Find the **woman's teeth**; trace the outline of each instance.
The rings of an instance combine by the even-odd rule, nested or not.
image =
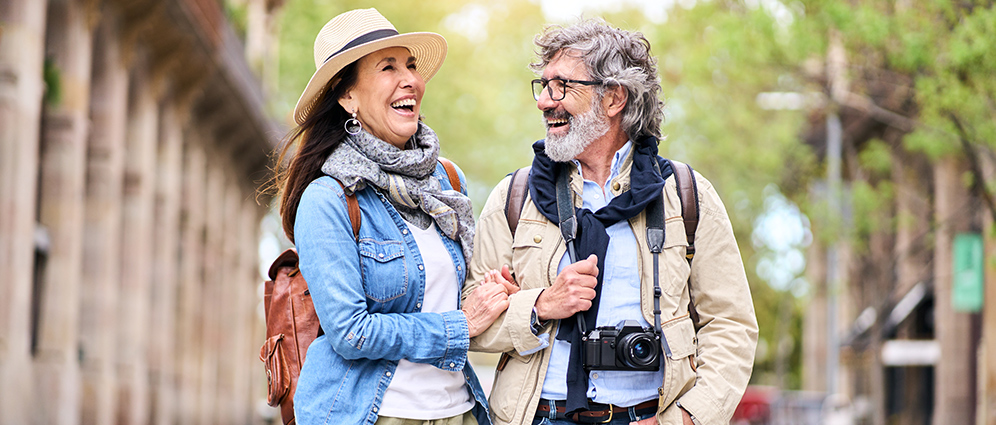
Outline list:
[[[413,109],[416,104],[415,99],[410,98],[401,100],[395,102],[390,105],[391,107],[396,109],[401,108],[406,108]]]

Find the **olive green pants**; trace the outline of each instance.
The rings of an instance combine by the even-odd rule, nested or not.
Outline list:
[[[422,420],[399,418],[380,416],[374,425],[479,425],[471,410],[463,414],[447,418],[432,420]]]

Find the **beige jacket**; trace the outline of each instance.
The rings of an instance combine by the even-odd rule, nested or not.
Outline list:
[[[682,425],[679,405],[691,413],[698,424],[728,424],[751,376],[757,336],[757,325],[749,288],[738,248],[725,207],[710,182],[696,173],[700,205],[700,217],[695,240],[696,252],[691,269],[685,258],[686,240],[674,178],[668,178],[665,185],[665,246],[660,258],[661,316],[662,329],[673,355],[666,360],[664,379],[659,389],[658,423]],[[496,424],[529,424],[535,415],[551,350],[547,348],[525,356],[521,355],[542,345],[541,340],[531,332],[529,324],[533,305],[542,289],[551,286],[556,277],[558,264],[566,249],[557,226],[542,215],[527,197],[513,241],[504,212],[510,178],[506,177],[490,194],[477,224],[474,253],[464,297],[473,289],[487,271],[508,264],[522,290],[510,297],[510,307],[486,332],[471,341],[471,351],[508,352],[511,358],[498,373],[489,398],[492,416]],[[638,262],[643,279],[641,302],[644,318],[653,324],[653,255],[644,248]],[[616,194],[629,190],[631,157],[624,162],[621,173],[606,187]],[[640,247],[646,247],[646,216],[642,213],[629,220]],[[700,323],[694,325],[688,314],[688,277],[690,273]],[[581,178],[575,167],[571,180],[575,204],[580,205]],[[556,336],[558,321],[551,321],[544,331]]]

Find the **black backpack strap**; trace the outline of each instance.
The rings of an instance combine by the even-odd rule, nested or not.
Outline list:
[[[504,210],[511,235],[514,237],[520,216],[525,203],[526,196],[528,192],[528,177],[532,166],[528,166],[518,169],[512,173],[511,181],[507,192],[507,196]]]

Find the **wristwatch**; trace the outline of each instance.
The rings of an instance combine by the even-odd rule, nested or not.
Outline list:
[[[547,321],[539,321],[536,308],[533,307],[531,312],[530,321],[530,326],[531,330],[534,335],[539,335],[545,325],[546,325]]]

